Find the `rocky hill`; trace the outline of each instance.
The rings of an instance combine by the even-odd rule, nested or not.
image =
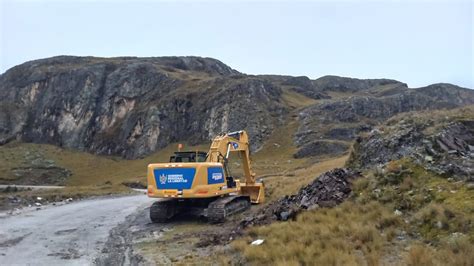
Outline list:
[[[364,89],[354,96],[318,103],[305,108],[299,113],[300,126],[295,136],[295,142],[304,149],[308,146],[325,146],[332,145],[335,150],[339,147],[349,147],[347,141],[352,141],[361,132],[367,131],[386,119],[403,112],[442,109],[449,109],[474,103],[473,91],[448,84],[435,84],[422,88],[410,89],[401,83],[377,85],[368,89]],[[356,89],[361,85],[354,85]],[[316,152],[315,148],[310,150]]]
[[[352,166],[362,169],[371,169],[382,166],[391,161],[408,158],[424,168],[442,176],[470,182],[474,182],[474,108],[472,105],[464,108],[448,111],[409,113],[397,116],[393,118],[364,136],[359,137],[355,143],[350,162]]]
[[[45,143],[106,155],[117,155],[131,159],[141,157],[160,149],[173,142],[184,141],[194,144],[205,142],[221,132],[246,129],[252,138],[252,150],[259,150],[275,129],[295,119],[299,125],[292,136],[299,150],[294,157],[321,156],[345,153],[359,132],[368,131],[379,123],[392,116],[403,112],[432,109],[453,108],[474,103],[474,93],[470,90],[447,84],[436,84],[422,88],[410,89],[404,83],[386,79],[365,80],[328,76],[313,80],[306,77],[244,75],[215,59],[195,57],[122,58],[103,58],[61,56],[29,62],[14,67],[0,76],[0,145],[15,140],[26,142]]]
[[[252,134],[254,148],[258,148],[281,120],[286,111],[285,106],[280,103],[281,89],[263,79],[243,75],[214,59],[189,57],[181,58],[117,58],[109,59],[66,57],[56,57],[26,63],[11,69],[0,77],[0,142],[5,143],[14,139],[28,142],[47,143],[103,154],[120,155],[127,158],[134,158],[148,154],[174,141],[185,140],[195,143],[207,140],[218,133],[245,128]]]

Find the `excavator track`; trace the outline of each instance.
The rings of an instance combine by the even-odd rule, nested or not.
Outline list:
[[[225,222],[226,218],[236,213],[241,212],[251,207],[250,198],[247,196],[229,196],[227,197],[223,197],[216,200],[212,202],[208,205],[207,212],[207,217],[210,222],[215,223],[220,223]]]
[[[177,201],[175,200],[161,200],[163,201],[158,201],[154,202],[150,208],[150,218],[152,222],[157,223],[164,223],[171,219],[177,212],[178,210]]]

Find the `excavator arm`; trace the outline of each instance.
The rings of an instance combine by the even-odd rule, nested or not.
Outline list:
[[[241,190],[241,194],[250,196],[252,203],[259,203],[264,201],[264,188],[263,183],[257,183],[255,179],[255,175],[251,170],[249,143],[249,139],[247,133],[243,130],[225,134],[214,138],[207,156],[207,162],[214,162],[223,163],[226,168],[227,161],[231,153],[238,153],[242,159],[242,164],[244,175],[244,182],[240,181]]]
[[[231,153],[238,153],[242,159],[242,163],[245,180],[246,184],[251,184],[255,183],[255,174],[251,172],[249,149],[248,136],[245,131],[236,131],[215,138],[212,143],[207,158],[207,162],[217,162],[226,163]]]

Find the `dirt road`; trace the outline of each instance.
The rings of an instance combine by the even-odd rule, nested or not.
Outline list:
[[[104,248],[111,238],[116,237],[113,230],[126,220],[127,216],[138,213],[144,213],[144,209],[149,206],[152,200],[143,195],[128,196],[85,200],[55,207],[51,207],[40,210],[27,212],[21,214],[0,219],[0,265],[81,265],[101,262],[97,258],[103,256]]]
[[[33,190],[48,189],[61,189],[65,187],[63,186],[46,186],[28,185],[0,185],[0,189],[4,189],[9,187],[12,188],[17,187],[15,188],[22,189],[29,189]]]

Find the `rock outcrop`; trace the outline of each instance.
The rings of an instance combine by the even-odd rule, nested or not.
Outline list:
[[[365,136],[358,138],[351,155],[350,164],[355,167],[363,169],[375,168],[390,161],[405,158],[409,158],[425,168],[445,177],[451,177],[459,180],[474,181],[474,108],[470,106],[457,111],[439,111],[435,113],[412,113],[394,118],[383,125],[375,129]]]
[[[295,142],[303,149],[312,143],[315,139],[322,140],[352,140],[358,133],[368,131],[375,126],[387,119],[400,113],[415,111],[445,109],[449,109],[467,105],[474,104],[474,91],[448,84],[436,84],[425,87],[416,89],[405,89],[400,93],[390,94],[387,96],[376,96],[372,95],[364,96],[355,96],[339,100],[331,101],[327,101],[310,106],[302,110],[299,114],[300,126],[295,136]]]
[[[299,76],[301,77],[291,77],[286,80],[281,84],[283,85],[290,86],[291,89],[296,92],[304,95],[307,97],[314,99],[327,99],[331,98],[323,89],[316,87],[313,83],[308,77],[304,76]]]
[[[398,81],[394,80],[386,79],[360,79],[344,77],[335,76],[327,75],[329,76],[324,76],[313,81],[313,86],[322,91],[352,92],[353,93],[362,91],[366,91],[372,89],[377,88],[388,85],[392,87],[400,87],[407,88],[407,85]]]
[[[281,90],[263,79],[245,76],[214,59],[192,57],[140,58],[117,58],[107,59],[72,57],[57,57],[25,63],[11,69],[0,77],[0,144],[15,139],[28,142],[47,143],[107,155],[118,155],[128,158],[141,157],[163,147],[172,142],[185,140],[194,143],[208,141],[217,134],[228,131],[246,129],[252,138],[252,149],[258,149],[265,139],[280,122],[286,110],[279,101]]]

